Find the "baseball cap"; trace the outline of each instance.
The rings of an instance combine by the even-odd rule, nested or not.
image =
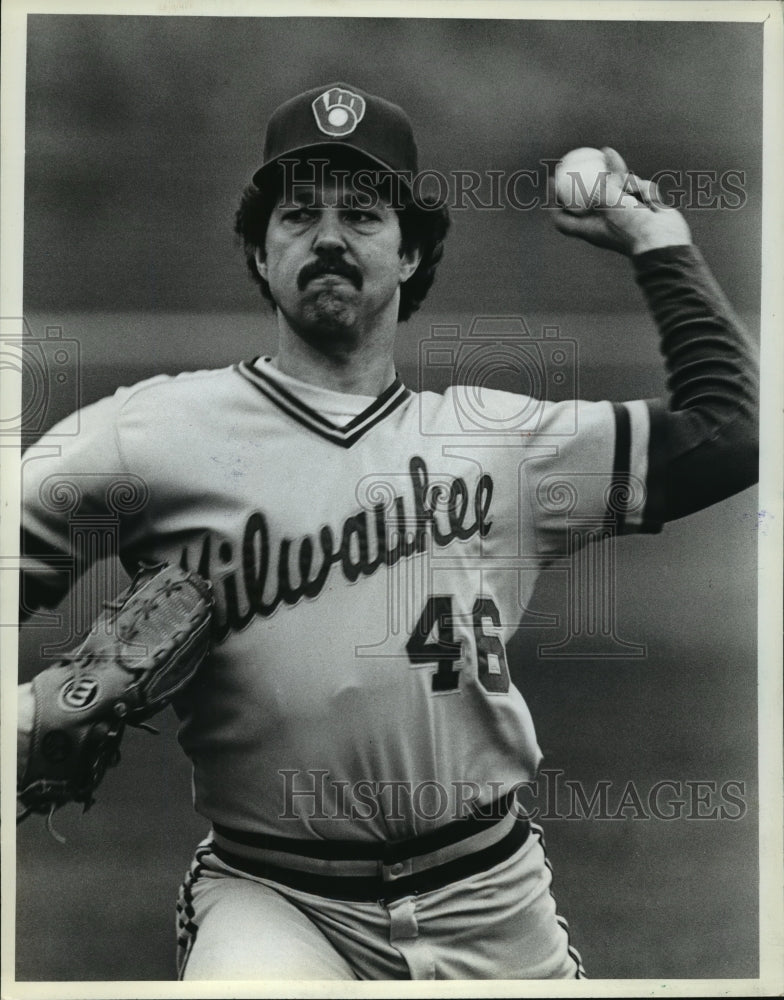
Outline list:
[[[395,104],[345,83],[337,82],[307,91],[287,101],[276,109],[269,120],[265,137],[262,166],[253,174],[253,182],[258,188],[280,159],[306,151],[328,153],[334,147],[356,151],[388,171],[417,173],[417,149],[410,120],[404,111]]]

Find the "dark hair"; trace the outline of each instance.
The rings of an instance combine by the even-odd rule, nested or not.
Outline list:
[[[389,199],[398,213],[401,235],[401,255],[419,249],[421,256],[420,263],[412,276],[401,285],[398,320],[405,321],[420,307],[433,283],[437,267],[443,255],[444,242],[449,226],[449,214],[446,205],[426,196],[414,200],[408,188],[401,184],[394,184],[398,197]],[[250,184],[244,191],[235,216],[235,231],[241,240],[251,278],[260,286],[262,296],[275,305],[268,282],[257,272],[256,250],[264,251],[266,232],[271,214],[282,193],[281,170],[276,178],[262,189]],[[385,187],[384,183],[373,186],[381,194]],[[388,195],[391,189],[386,185]]]

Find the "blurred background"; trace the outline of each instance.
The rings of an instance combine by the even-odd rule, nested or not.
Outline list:
[[[260,161],[265,121],[278,104],[303,89],[341,80],[401,103],[413,117],[422,166],[441,171],[538,170],[540,185],[520,192],[545,197],[545,162],[581,145],[616,147],[640,176],[672,170],[687,193],[685,215],[718,280],[752,330],[759,326],[762,29],[744,24],[387,19],[154,17],[46,15],[28,17],[25,203],[25,314],[33,341],[65,343],[67,377],[29,414],[36,433],[77,407],[148,375],[224,365],[274,349],[275,321],[249,279],[231,227],[239,194]],[[555,875],[554,893],[592,978],[727,978],[757,976],[756,675],[756,545],[761,523],[753,490],[668,527],[661,537],[626,539],[617,545],[617,630],[622,639],[644,646],[646,655],[594,660],[551,658],[541,650],[561,638],[566,602],[563,574],[544,574],[510,653],[517,683],[532,708],[547,767],[591,790],[608,781],[613,813],[630,780],[643,796],[660,781],[674,781],[688,805],[672,820],[634,818],[634,807],[613,820],[551,819],[544,824]],[[174,978],[174,902],[179,881],[208,825],[191,811],[189,766],[176,745],[174,718],[166,715],[160,739],[129,733],[122,767],[109,774],[89,815],[67,808],[56,820],[69,842],[60,846],[35,818],[20,827],[18,839],[17,978],[24,980],[150,980]],[[444,374],[418,369],[419,350],[433,323],[469,325],[476,316],[522,316],[532,334],[550,325],[578,343],[573,383],[583,398],[650,398],[666,391],[655,332],[625,259],[568,240],[555,232],[547,208],[521,212],[508,205],[499,210],[457,209],[436,283],[421,311],[401,328],[398,365],[409,385],[438,385]],[[20,678],[29,679],[41,665],[36,651],[62,632],[37,618],[22,636]],[[728,781],[743,789],[732,819],[713,812]],[[721,179],[731,176],[737,194],[727,198]],[[52,343],[39,356],[54,364]]]

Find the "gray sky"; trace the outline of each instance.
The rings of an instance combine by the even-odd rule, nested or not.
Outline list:
[[[540,169],[539,161],[581,145],[614,145],[641,175],[663,170],[745,171],[746,204],[737,210],[700,209],[686,213],[695,235],[725,289],[740,309],[755,309],[758,300],[761,149],[761,26],[730,24],[278,18],[175,18],[50,16],[29,19],[26,170],[25,309],[252,311],[259,303],[233,239],[232,222],[238,194],[259,161],[265,120],[276,105],[301,90],[340,78],[402,104],[414,118],[422,166],[447,171]],[[584,264],[585,251],[554,234],[548,212],[507,209],[457,212],[431,305],[449,310],[608,311],[635,308],[622,260],[603,262],[604,283]]]

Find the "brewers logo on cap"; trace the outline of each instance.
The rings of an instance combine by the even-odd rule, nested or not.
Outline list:
[[[327,135],[333,137],[342,137],[352,133],[364,116],[366,103],[362,97],[353,92],[343,88],[334,87],[319,95],[312,103],[314,115],[318,128]]]

